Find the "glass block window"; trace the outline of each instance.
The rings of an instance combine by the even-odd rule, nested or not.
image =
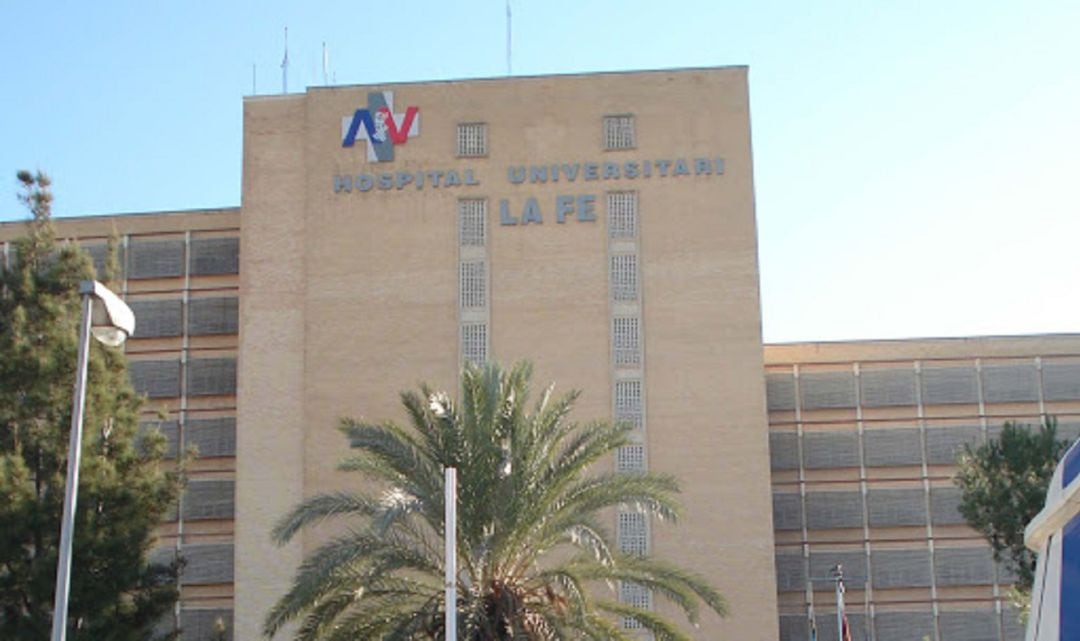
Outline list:
[[[619,473],[625,473],[629,474],[642,472],[646,470],[645,461],[645,449],[644,445],[636,444],[619,447],[616,457],[616,471]]]
[[[603,120],[604,150],[631,149],[635,147],[635,140],[634,119],[632,115],[624,114],[604,116]]]
[[[642,425],[642,385],[640,380],[621,380],[615,382],[615,400],[614,404],[615,420],[633,423],[639,429]]]
[[[636,254],[617,254],[611,256],[610,264],[611,274],[611,287],[613,299],[617,301],[633,301],[638,299],[638,281],[637,258]]]
[[[461,327],[461,353],[464,361],[477,364],[484,363],[487,359],[487,328],[485,323],[463,323]]]
[[[634,365],[640,363],[640,326],[638,317],[614,317],[612,323],[612,333],[614,364],[619,365]]]
[[[463,123],[458,125],[457,130],[457,155],[460,157],[481,157],[486,156],[488,152],[487,139],[487,123]]]
[[[613,239],[634,239],[637,234],[637,192],[612,192],[607,194],[607,207],[609,236]]]
[[[620,552],[627,555],[644,556],[648,553],[648,536],[646,515],[641,512],[619,512],[617,523],[617,539]]]
[[[483,247],[486,243],[486,200],[480,199],[461,199],[459,203],[459,244],[464,247],[468,246]]]
[[[484,261],[463,261],[460,265],[460,303],[462,308],[483,308],[486,304],[486,280],[485,276],[486,268]]]
[[[651,591],[641,585],[623,581],[620,585],[620,602],[639,608],[648,610],[652,608],[652,598]],[[640,623],[632,617],[623,617],[622,622],[623,627],[629,629],[638,629],[642,627]]]

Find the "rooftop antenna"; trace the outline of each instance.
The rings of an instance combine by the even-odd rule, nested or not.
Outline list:
[[[285,30],[285,38],[284,55],[282,63],[281,63],[283,88],[282,93],[288,93],[287,85],[288,61],[288,42],[287,38],[288,30],[286,25]]]
[[[510,0],[506,0],[506,56],[507,74],[508,76],[512,75],[512,60],[511,56],[512,48],[512,17]]]
[[[252,95],[257,95],[256,82],[256,65],[254,62],[252,65]]]
[[[328,52],[327,47],[325,41],[322,44],[322,64],[323,86],[328,85]]]

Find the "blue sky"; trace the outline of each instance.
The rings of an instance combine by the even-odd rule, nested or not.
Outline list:
[[[1080,252],[1080,70],[1080,2],[1054,2],[683,2],[513,1],[513,73],[534,74],[739,64],[749,64],[765,339],[779,341],[1080,331]],[[395,3],[297,2],[189,2],[9,3],[3,10],[0,39],[7,79],[0,107],[0,169],[11,197],[0,196],[0,220],[20,219],[13,174],[18,168],[45,169],[55,178],[56,212],[61,216],[238,205],[241,176],[241,97],[252,93],[252,65],[258,94],[280,92],[284,26],[289,26],[290,91],[322,83],[322,42],[327,43],[332,78],[338,85],[505,75],[505,0]]]

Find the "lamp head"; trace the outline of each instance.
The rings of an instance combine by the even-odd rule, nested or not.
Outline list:
[[[80,294],[91,296],[92,300],[91,311],[91,332],[98,341],[113,348],[121,345],[134,333],[135,323],[134,314],[128,305],[110,290],[98,281],[81,281],[80,286]]]

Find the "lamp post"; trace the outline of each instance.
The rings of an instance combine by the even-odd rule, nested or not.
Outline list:
[[[444,635],[445,641],[457,641],[457,612],[456,608],[457,592],[457,553],[456,549],[457,537],[457,469],[453,467],[446,467],[444,472],[445,482],[444,531],[445,537],[445,592]]]
[[[60,545],[54,601],[54,610],[51,641],[64,641],[66,636],[68,600],[70,588],[72,542],[81,453],[81,445],[90,341],[91,333],[99,342],[112,347],[119,347],[134,332],[135,318],[131,309],[115,294],[97,280],[80,281],[79,292],[82,298],[82,308],[68,460]]]

